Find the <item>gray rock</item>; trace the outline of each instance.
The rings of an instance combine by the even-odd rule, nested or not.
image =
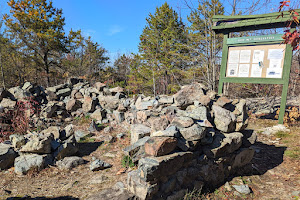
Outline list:
[[[150,136],[151,128],[148,127],[142,124],[133,124],[131,127],[131,144],[133,144],[139,140],[140,139],[146,136]]]
[[[82,105],[81,101],[80,101],[76,99],[69,99],[71,100],[67,101],[66,106],[66,110],[71,111],[69,112],[73,112],[75,111],[82,107]]]
[[[206,128],[204,127],[199,126],[198,124],[194,124],[194,125],[188,128],[184,128],[180,129],[180,132],[183,137],[188,141],[200,140],[201,139],[205,137],[206,133]]]
[[[235,157],[232,167],[235,168],[239,168],[244,166],[250,163],[251,163],[251,161],[253,157],[255,152],[254,149],[248,148],[241,148],[238,153]]]
[[[235,133],[225,134],[217,134],[215,135],[213,143],[203,148],[204,153],[210,158],[215,158],[219,157],[224,156],[233,152],[240,148],[242,144],[242,140],[243,134],[238,132],[233,132]]]
[[[166,129],[168,127],[169,123],[168,119],[164,116],[165,117],[152,117],[147,121],[150,122],[151,127],[151,131],[153,132],[158,131],[162,131]],[[148,115],[145,120],[146,122],[147,117],[151,115],[150,111],[147,115]],[[141,112],[147,112],[145,111],[138,111]]]
[[[95,111],[96,107],[99,102],[100,101],[96,98],[86,97],[85,96],[84,101],[82,105],[82,109],[84,113],[90,113]]]
[[[64,128],[65,133],[65,137],[68,138],[73,135],[74,135],[74,131],[75,133],[73,124],[70,124],[68,125]]]
[[[12,99],[4,98],[3,98],[0,104],[3,108],[14,108],[16,104],[16,101],[10,100]]]
[[[214,113],[214,122],[217,129],[224,132],[231,132],[235,131],[236,125],[236,119],[235,115],[228,110],[225,109],[219,106],[214,105],[212,106],[212,110]]]
[[[54,102],[49,102],[43,110],[42,108],[41,115],[41,116],[46,118],[50,118],[55,116],[56,112],[59,108],[59,106]]]
[[[54,157],[57,159],[55,160],[60,160],[66,157],[73,156],[77,153],[79,149],[78,148],[74,143],[63,143],[57,150],[56,152],[55,150]]]
[[[190,105],[194,104],[194,101],[198,101],[204,94],[205,93],[204,86],[198,83],[194,83],[196,84],[189,85],[182,87],[182,89],[174,95],[173,95],[176,107],[177,106],[183,108],[185,108]]]
[[[249,147],[254,144],[255,144],[257,137],[256,132],[252,130],[243,130],[242,133],[244,135],[243,138],[243,146],[248,147]]]
[[[160,95],[158,100],[159,104],[173,104],[174,102],[174,97],[165,95]]]
[[[76,130],[74,134],[75,136],[76,141],[79,142],[81,138],[83,138],[89,135],[89,133],[81,130]]]
[[[156,100],[143,101],[141,97],[141,95],[137,100],[135,104],[136,109],[139,110],[145,110],[152,109],[154,107],[155,103]]]
[[[18,100],[27,98],[28,97],[32,95],[28,92],[22,89],[18,86],[16,87],[11,88],[8,90],[14,97],[14,98]]]
[[[234,185],[231,187],[235,188],[236,191],[242,194],[250,194],[251,192],[251,191],[248,185]]]
[[[30,90],[32,90],[34,86],[29,82],[25,82],[22,88],[22,90],[32,91]]]
[[[166,129],[167,130],[159,131],[151,133],[151,137],[180,137],[180,134],[176,126],[171,126]]]
[[[99,96],[101,95],[98,96],[99,102],[102,108],[110,110],[116,110],[118,108],[120,101],[117,97],[113,96]]]
[[[80,158],[82,157],[73,156],[71,157],[66,157],[63,159],[56,162],[57,167],[61,170],[69,170],[78,166],[84,164],[84,159]]]
[[[29,140],[20,150],[20,152],[28,153],[32,153],[47,154],[51,153],[51,143],[54,139],[52,134],[47,135],[43,135],[39,134],[40,135],[33,135]]]
[[[15,169],[15,173],[20,174],[25,174],[30,170],[35,170],[39,171],[43,169],[48,165],[52,163],[52,159],[51,155],[42,155],[34,154],[31,154],[27,155],[22,155],[16,158],[14,164]]]
[[[104,109],[96,109],[90,116],[91,118],[96,120],[99,121],[106,117],[106,110]]]
[[[91,121],[89,128],[88,129],[89,132],[93,132],[100,131],[101,130],[101,126],[100,128],[97,123],[93,120],[92,119],[92,123]]]
[[[140,159],[145,156],[145,149],[144,147],[145,143],[151,138],[148,136],[146,136],[142,138],[138,140],[138,141],[131,145],[123,149],[123,150],[125,154],[126,155],[130,156],[132,160],[134,163],[138,161]]]
[[[56,139],[61,139],[61,137],[60,130],[58,126],[50,126],[50,127],[42,131],[41,134],[46,135],[54,134],[53,135],[55,140]]]
[[[59,97],[57,98],[69,96],[71,93],[71,89],[69,88],[64,88],[66,89],[61,89],[56,92],[56,95]]]
[[[197,106],[192,105],[188,107],[187,106],[186,113],[187,111],[187,116],[194,119],[195,120],[207,120],[208,116],[208,109],[204,106],[197,107]]]
[[[186,128],[192,126],[194,124],[194,120],[192,118],[184,116],[178,116],[180,117],[176,117],[172,120],[171,125],[173,125],[179,128]]]
[[[97,159],[95,159],[95,160],[91,162],[90,166],[90,170],[95,171],[101,170],[112,167],[112,165],[101,160]]]
[[[14,161],[17,156],[16,152],[15,152],[11,146],[11,145],[6,144],[2,143],[0,143],[0,170],[8,169],[10,167],[14,164]]]
[[[120,123],[124,121],[125,119],[125,117],[124,112],[120,112],[116,110],[114,110],[113,113],[114,118],[118,124],[119,123]]]
[[[15,149],[19,149],[20,148],[27,143],[26,142],[26,141],[24,136],[22,135],[16,134],[12,134],[14,135],[10,135],[9,138],[12,144],[12,145]]]
[[[55,93],[59,90],[63,89],[67,87],[67,84],[61,84],[59,85],[58,85],[51,87],[46,88],[46,91],[54,92]]]
[[[101,200],[131,200],[135,199],[134,195],[130,193],[126,190],[122,189],[111,188],[107,188],[100,191],[95,194],[91,195],[86,198],[86,200]]]

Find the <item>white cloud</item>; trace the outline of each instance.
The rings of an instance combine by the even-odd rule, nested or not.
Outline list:
[[[121,26],[117,25],[113,25],[109,28],[108,35],[110,36],[114,35],[123,31],[123,28]]]

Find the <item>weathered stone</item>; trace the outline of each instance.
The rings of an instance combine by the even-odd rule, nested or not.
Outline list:
[[[194,84],[182,87],[182,89],[174,95],[173,95],[175,102],[176,106],[183,108],[185,108],[189,105],[191,105],[195,102],[193,101],[197,101],[204,95],[205,91],[203,88],[203,85],[199,84],[200,83],[196,83]]]
[[[16,101],[10,100],[12,99],[4,98],[3,98],[0,104],[2,107],[7,108],[14,108],[16,104]]]
[[[26,142],[26,141],[24,136],[22,135],[16,134],[12,134],[14,135],[10,135],[9,138],[12,144],[12,145],[15,149],[19,149],[20,148],[27,143]]]
[[[65,133],[65,137],[68,138],[73,135],[74,135],[74,131],[75,132],[73,124],[71,124],[67,125],[64,129]]]
[[[94,85],[95,88],[99,91],[103,91],[103,88],[107,87],[106,86],[106,84],[100,82],[96,82]]]
[[[69,88],[64,88],[66,89],[61,89],[56,92],[56,95],[60,98],[61,97],[65,97],[70,95],[71,93],[71,89]]]
[[[140,139],[146,136],[150,136],[151,128],[148,127],[142,124],[133,124],[131,127],[131,144],[133,144],[139,140]]]
[[[73,156],[77,153],[79,149],[78,149],[74,143],[63,143],[57,150],[54,154],[54,155],[58,161],[59,160],[60,160],[66,157]]]
[[[223,107],[227,104],[231,103],[233,101],[224,96],[222,96],[218,98],[216,102],[217,105],[221,107]]]
[[[145,153],[148,155],[158,157],[156,156],[161,156],[166,155],[170,153],[175,149],[177,145],[177,141],[176,138],[170,137],[151,137],[145,144]]]
[[[46,118],[50,118],[55,116],[56,113],[55,113],[59,108],[59,106],[54,102],[49,102],[46,106],[41,112],[41,116]]]
[[[30,90],[32,90],[34,86],[29,82],[25,82],[22,88],[22,90],[32,91]]]
[[[49,91],[45,91],[47,92],[47,96],[46,97],[49,102],[58,100],[58,97],[55,92]]]
[[[143,101],[141,97],[141,95],[137,100],[135,104],[137,110],[143,110],[152,109],[154,107],[155,103],[156,100]]]
[[[235,115],[228,110],[225,109],[219,106],[214,105],[212,106],[212,110],[214,113],[214,122],[217,129],[224,132],[231,132],[235,131],[236,119]]]
[[[0,170],[8,169],[9,168],[13,165],[14,161],[17,156],[16,152],[14,151],[10,145],[2,143],[0,143]]]
[[[187,116],[196,120],[207,120],[208,116],[208,111],[206,107],[204,106],[200,106],[200,107],[192,105],[191,105],[187,107],[186,111]]]
[[[82,139],[81,138],[87,137],[85,136],[89,135],[89,133],[81,130],[75,130],[75,133],[74,133],[76,141],[78,142]]]
[[[204,106],[208,106],[211,102],[211,98],[207,95],[202,95],[204,96],[201,96],[198,100],[200,104]]]
[[[141,111],[137,111],[136,114],[136,118],[139,123],[141,123],[146,122],[148,118],[151,114],[152,113],[148,110],[143,110]]]
[[[83,99],[84,97],[81,92],[77,92],[74,94],[74,98],[77,99]]]
[[[71,111],[71,112],[75,111],[80,108],[81,108],[82,104],[79,100],[74,99],[70,99],[66,104],[66,110]]]
[[[120,112],[116,110],[114,110],[113,113],[114,118],[118,124],[119,123],[120,123],[124,121],[125,119],[125,117],[124,112]]]
[[[130,192],[134,193],[137,197],[143,200],[149,200],[153,199],[153,196],[157,193],[159,189],[159,185],[157,184],[151,184],[147,182],[144,181],[139,175],[139,174],[138,170],[135,170],[128,173],[127,184],[127,188]]]
[[[236,189],[235,190],[242,194],[250,194],[251,192],[251,191],[248,185],[234,185],[232,186]]]
[[[91,118],[96,120],[99,121],[106,117],[106,111],[103,109],[96,109],[90,116]]]
[[[52,163],[52,159],[51,155],[42,155],[34,154],[31,154],[27,155],[22,155],[16,158],[14,164],[15,169],[15,173],[20,174],[25,174],[30,170],[35,170],[39,171],[43,169],[48,165]]]
[[[184,138],[188,141],[200,140],[201,139],[205,137],[206,132],[206,128],[204,127],[199,126],[198,124],[194,124],[193,126],[186,128],[184,128],[180,129],[180,132]]]
[[[99,102],[102,108],[109,110],[115,110],[117,109],[120,102],[120,101],[117,97],[113,96],[98,96]]]
[[[159,104],[173,104],[174,102],[174,97],[165,95],[160,95],[158,100]]]
[[[177,172],[183,165],[184,164],[188,162],[193,159],[193,154],[190,152],[179,152],[177,153],[173,153],[168,155],[157,157],[148,157],[140,159],[138,164],[138,168],[140,171],[140,177],[144,179],[146,181],[152,181],[157,180],[166,176],[169,176]]]
[[[86,97],[85,96],[84,101],[82,105],[82,109],[84,113],[94,112],[96,108],[97,103],[98,105],[98,99],[96,98]]]
[[[61,170],[69,170],[78,166],[84,164],[84,159],[83,159],[80,157],[74,156],[70,156],[72,157],[66,157],[63,159],[56,162],[57,167]]]
[[[193,141],[187,141],[186,139],[182,138],[178,138],[177,146],[182,150],[185,151],[193,151],[197,150],[197,149],[199,146],[201,144],[199,140]]]
[[[165,130],[168,127],[169,123],[168,118],[167,120],[166,116],[161,116],[163,117],[159,117],[151,118],[150,125],[151,123],[151,130],[152,132]]]
[[[194,120],[189,117],[179,116],[180,117],[176,117],[172,120],[171,125],[173,125],[179,128],[187,128],[193,125],[194,124]]]
[[[22,89],[18,86],[16,87],[10,88],[8,91],[13,95],[15,99],[19,100],[24,99],[32,95],[28,92]]]
[[[88,129],[89,132],[93,132],[100,131],[101,130],[101,126],[100,128],[97,123],[93,120],[92,119],[92,123],[91,121],[89,128]]]
[[[219,157],[224,156],[233,152],[240,148],[242,144],[242,140],[243,134],[238,132],[233,132],[235,133],[225,134],[216,134],[214,140],[212,144],[204,147],[204,152],[207,156],[211,158],[215,158]]]
[[[127,190],[123,189],[108,188],[100,191],[95,194],[93,194],[84,199],[88,200],[131,200],[135,199],[134,195],[128,192]],[[98,180],[98,182],[100,181],[102,180]]]
[[[61,137],[60,130],[58,126],[50,126],[50,127],[42,131],[41,134],[48,135],[53,134],[55,140],[56,139],[61,139]]]
[[[90,166],[90,170],[95,171],[101,170],[112,167],[112,165],[101,160],[97,159],[95,159],[95,160],[91,162]]]
[[[39,134],[40,135],[33,135],[29,140],[20,150],[20,152],[32,153],[47,154],[51,153],[51,141],[54,140],[53,135],[51,134],[47,135],[43,135]]]
[[[67,84],[61,84],[59,85],[58,85],[51,87],[46,88],[46,91],[50,91],[55,93],[59,90],[64,89],[67,87]]]
[[[166,130],[160,131],[158,131],[151,133],[151,137],[179,137],[180,135],[180,134],[176,126],[172,126],[168,127]]]
[[[129,156],[130,156],[133,162],[137,162],[140,159],[145,156],[145,149],[144,147],[145,143],[151,138],[148,136],[146,136],[142,138],[138,140],[138,141],[131,145],[123,149],[124,153]]]
[[[0,88],[0,101],[4,100],[3,99],[3,98],[7,98],[14,99],[13,95],[7,90],[3,88]]]

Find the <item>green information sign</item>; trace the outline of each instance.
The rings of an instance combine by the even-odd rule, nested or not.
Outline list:
[[[243,17],[244,16],[214,16],[215,26],[212,28],[218,33],[224,33],[221,68],[218,91],[219,94],[223,93],[223,87],[224,83],[243,83],[266,84],[279,84],[283,85],[279,117],[278,123],[282,124],[285,111],[288,88],[290,72],[292,60],[292,47],[288,44],[283,44],[282,34],[277,34],[245,37],[229,38],[229,33],[234,32],[265,29],[277,27],[284,27],[284,23],[279,24],[276,20],[272,23],[272,19],[276,14],[267,14],[263,15],[257,15],[260,23],[259,26],[255,20],[255,15]],[[271,20],[267,27],[266,24],[270,17]],[[235,23],[231,23],[234,21],[238,21]],[[263,23],[261,19],[265,20]]]

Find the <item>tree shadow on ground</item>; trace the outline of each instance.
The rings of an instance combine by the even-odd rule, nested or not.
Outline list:
[[[87,156],[91,154],[92,152],[96,151],[99,146],[101,146],[102,143],[103,145],[103,141],[99,142],[88,142],[78,143],[79,152],[79,156]]]
[[[32,198],[29,196],[25,196],[27,197],[10,197],[5,200],[79,200],[79,198],[77,198],[70,196],[64,196],[51,198],[45,197],[36,197]]]

